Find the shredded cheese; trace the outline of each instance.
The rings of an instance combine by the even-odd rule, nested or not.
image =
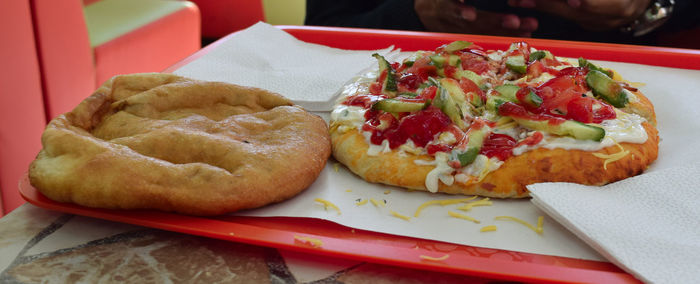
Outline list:
[[[509,216],[498,216],[493,219],[498,220],[508,220],[517,222],[524,225],[529,228],[535,232],[539,234],[543,234],[543,216],[539,216],[538,219],[537,223],[537,227],[536,227],[529,223],[521,219],[515,217]]]
[[[480,200],[470,202],[462,206],[457,208],[459,210],[465,211],[469,211],[473,208],[471,207],[480,206],[490,206],[494,203],[487,197],[484,198]]]
[[[425,260],[436,261],[442,261],[448,259],[450,255],[448,254],[446,254],[440,257],[433,257],[425,255],[420,255],[420,258]]]
[[[414,217],[418,217],[421,211],[425,208],[429,206],[438,204],[442,206],[443,206],[460,203],[470,201],[478,197],[476,196],[472,196],[474,197],[457,199],[438,200],[434,200],[428,201],[420,205],[416,210],[414,214]]]
[[[480,232],[484,232],[495,231],[497,230],[497,226],[493,225],[488,225],[490,226],[485,226],[480,229]]]
[[[347,189],[346,192],[352,192],[352,189]]]
[[[499,126],[504,125],[509,123],[514,122],[514,119],[510,118],[512,117],[503,116],[496,121],[496,125]]]
[[[376,200],[377,199],[371,198],[368,200],[376,207],[380,207],[385,206],[385,204]]]
[[[333,166],[335,172],[339,172],[339,165],[338,163],[334,163]]]
[[[391,212],[390,210],[391,215],[398,218],[408,221],[410,221],[410,217],[403,215],[392,210]]]
[[[301,236],[295,235],[294,237],[295,241],[297,241],[311,245],[313,247],[319,248],[320,247],[323,245],[323,242],[319,239]]]
[[[370,200],[366,199],[363,199],[357,202],[356,203],[357,206],[360,206],[365,204]]]
[[[629,150],[624,149],[624,147],[620,144],[615,141],[616,145],[620,148],[619,152],[613,154],[593,153],[591,154],[599,158],[604,159],[605,159],[604,164],[604,169],[607,170],[607,164],[621,159],[630,153]]]
[[[448,211],[448,214],[453,217],[466,220],[471,221],[479,225],[480,221],[469,216],[461,214],[456,212],[450,211]]]
[[[390,194],[391,192],[391,190],[388,190],[384,191],[385,196],[386,194]]]
[[[329,207],[337,211],[338,215],[341,215],[341,211],[340,210],[336,205],[329,201],[319,198],[315,198],[314,201],[318,202],[324,205],[324,209],[327,210],[328,208]]]
[[[506,129],[510,129],[515,127],[519,125],[518,124],[516,121],[512,121],[512,122],[501,124],[503,125],[497,125],[496,128],[504,130]]]

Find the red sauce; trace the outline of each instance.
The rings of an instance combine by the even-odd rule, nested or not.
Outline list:
[[[376,129],[381,113],[374,111],[367,111],[375,117],[370,117],[365,125],[371,125],[368,127],[363,127],[364,130],[373,131],[370,140],[373,144],[380,145],[384,139],[388,139],[390,148],[394,149],[405,143],[410,138],[417,147],[424,147],[430,142],[434,140],[434,136],[447,128],[452,122],[445,114],[435,107],[429,107],[423,110],[403,116],[397,123],[392,123],[391,126],[383,130]]]
[[[518,142],[510,136],[504,134],[492,133],[484,140],[484,144],[481,149],[480,153],[490,158],[495,157],[502,161],[504,161],[512,156],[513,156],[513,149],[522,145],[534,146],[541,142],[544,136],[541,132],[537,131],[530,136]]]
[[[490,158],[495,157],[503,161],[507,159],[513,155],[512,150],[517,144],[516,140],[508,135],[495,133],[491,133],[484,141],[484,143],[480,151],[480,153]]]

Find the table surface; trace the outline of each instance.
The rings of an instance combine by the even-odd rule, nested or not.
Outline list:
[[[25,204],[0,219],[0,283],[24,283],[107,282],[166,283],[170,282],[207,283],[217,282],[236,283],[365,283],[486,283],[492,280],[468,276],[416,270],[349,260],[325,257],[200,237],[51,211],[29,204]]]

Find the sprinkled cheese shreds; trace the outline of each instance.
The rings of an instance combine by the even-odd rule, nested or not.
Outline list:
[[[373,198],[370,198],[369,200],[373,205],[377,207],[381,207],[385,206],[385,203],[380,202]]]
[[[410,221],[410,217],[406,216],[392,210],[391,209],[390,213],[392,216],[408,221]]]
[[[324,205],[324,207],[327,211],[328,207],[329,207],[337,211],[338,215],[342,214],[341,213],[340,209],[334,204],[332,202],[319,198],[315,198],[314,201],[318,202]]]
[[[470,201],[478,197],[476,196],[472,196],[474,197],[457,199],[438,200],[434,200],[428,201],[420,205],[416,210],[414,214],[414,217],[418,217],[421,211],[425,208],[429,206],[439,204],[437,205],[443,206],[460,203]]]
[[[448,211],[448,214],[453,217],[466,220],[471,221],[478,224],[480,223],[480,221],[469,216],[455,212],[451,211]]]
[[[339,172],[339,162],[338,164],[337,162],[333,164],[333,167],[335,172]]]
[[[295,241],[297,241],[311,245],[313,247],[320,248],[323,244],[323,242],[321,240],[313,238],[295,235],[294,237]]]
[[[365,204],[370,200],[366,199],[360,199],[362,200],[358,200],[356,203],[357,206],[360,206]]]
[[[478,206],[490,206],[494,203],[487,197],[484,198],[480,200],[470,202],[464,205],[457,208],[458,210],[467,211],[471,210],[473,207]]]
[[[513,128],[519,125],[518,124],[516,121],[515,121],[514,121],[500,125],[498,125],[495,127],[502,130],[509,129]]]
[[[386,194],[390,194],[391,192],[391,190],[389,189],[387,190],[384,191],[385,196]]]
[[[620,144],[615,141],[616,145],[620,148],[619,152],[613,154],[593,153],[591,154],[599,158],[604,159],[605,159],[604,164],[604,169],[607,170],[607,164],[621,159],[630,153],[629,150],[624,149],[624,147]]]
[[[425,255],[421,255],[419,256],[421,259],[433,261],[442,261],[448,259],[450,255],[448,254],[446,254],[440,257],[433,257]]]
[[[517,222],[526,226],[535,232],[539,234],[543,234],[543,216],[539,216],[538,219],[537,223],[537,227],[536,227],[529,223],[521,219],[515,217],[509,216],[498,216],[493,219],[498,220],[508,220]]]
[[[480,232],[484,232],[495,231],[497,230],[497,226],[493,225],[488,225],[490,226],[485,226],[480,229]]]

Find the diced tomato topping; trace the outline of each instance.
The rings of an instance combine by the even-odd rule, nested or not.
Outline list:
[[[538,61],[534,61],[527,66],[527,74],[528,78],[536,78],[540,76],[544,71],[545,67],[542,62]]]
[[[369,108],[376,102],[382,99],[386,98],[386,96],[380,95],[355,95],[350,97],[341,104],[352,106],[359,106],[365,108]]]
[[[546,66],[550,67],[554,67],[558,66],[563,65],[565,64],[561,62],[554,58],[542,58],[541,60]]]
[[[517,46],[516,47],[515,49],[507,53],[508,56],[516,55],[520,54],[524,55],[525,60],[529,62],[530,48],[530,47],[528,43],[524,42],[516,42],[518,43],[513,43]]]
[[[459,84],[462,90],[467,94],[471,93],[480,97],[482,101],[482,102],[486,102],[487,98],[485,93],[478,86],[478,85],[471,80],[466,78],[462,78],[459,82]]]
[[[453,147],[449,145],[443,144],[429,144],[426,146],[426,150],[429,155],[433,155],[438,152],[449,152],[451,151]]]
[[[571,66],[573,67],[568,67],[560,70],[558,75],[565,76],[563,75],[579,76],[583,76],[584,78],[584,83],[585,81],[585,75],[587,75],[588,71],[588,69],[579,67],[575,67]]]
[[[471,53],[463,53],[460,57],[462,66],[462,69],[472,71],[478,74],[483,74],[489,70],[489,65],[487,59],[482,56]]]
[[[507,159],[512,156],[512,150],[517,144],[516,140],[508,135],[495,133],[491,133],[484,141],[484,143],[481,148],[480,153],[490,158],[495,157],[502,161]]]
[[[548,73],[554,76],[556,76],[560,75],[560,71],[556,69],[551,67],[545,63],[544,64],[542,60],[540,60],[534,61],[528,64],[527,71],[527,77],[533,79],[538,77],[543,73]]]
[[[593,122],[593,110],[592,108],[594,100],[590,98],[586,97],[578,97],[569,101],[567,105],[567,112],[566,116],[577,121],[585,123],[589,123]]]
[[[498,111],[500,115],[533,120],[548,120],[548,124],[557,125],[563,123],[566,119],[559,117],[543,113],[532,113],[527,111],[524,106],[520,105],[510,102],[506,102],[499,107]]]
[[[437,67],[433,65],[429,65],[431,61],[429,57],[422,57],[416,60],[412,66],[405,70],[405,73],[412,73],[416,75],[420,78],[422,82],[428,79],[428,77],[437,76]]]
[[[417,89],[420,85],[422,82],[421,78],[417,75],[412,73],[402,73],[398,78],[398,87],[400,88],[402,87],[408,90],[412,90],[413,91]]]
[[[616,118],[616,113],[614,107],[606,103],[602,102],[598,102],[600,106],[600,107],[593,111],[593,123],[600,123],[605,120],[614,119]]]
[[[535,131],[532,135],[527,137],[519,142],[516,146],[517,147],[523,145],[533,146],[538,144],[542,141],[543,137],[544,137],[542,133],[538,131]]]
[[[369,86],[369,92],[373,94],[381,94],[382,88],[382,83],[380,82],[371,82]]]
[[[550,80],[537,87],[536,94],[540,96],[543,100],[541,112],[546,112],[549,114],[566,115],[568,102],[575,98],[579,97],[583,94],[587,92],[585,81],[585,77],[581,76],[584,84],[581,84],[579,76],[567,75],[563,75]]]
[[[451,78],[455,78],[455,73],[456,75],[457,68],[451,65],[446,65],[443,70],[446,77]]]
[[[428,99],[432,100],[436,96],[437,88],[436,86],[430,86],[428,87],[423,89],[419,95],[420,97],[424,99]]]

